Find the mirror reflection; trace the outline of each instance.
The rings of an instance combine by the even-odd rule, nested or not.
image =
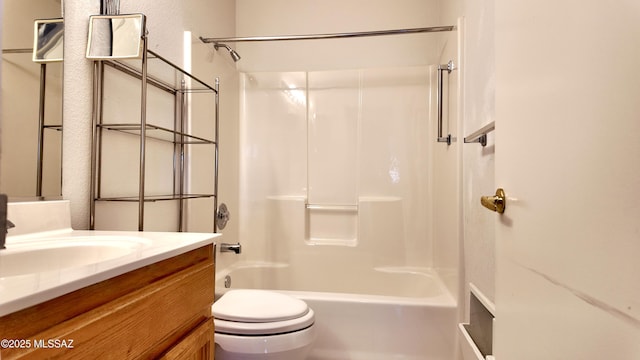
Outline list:
[[[89,32],[89,41],[87,47],[87,53],[86,57],[92,59],[112,59],[139,58],[142,54],[141,50],[142,42],[142,32],[144,28],[144,14],[130,14],[128,15],[98,15],[90,17]]]
[[[63,52],[64,26],[63,19],[50,19],[48,20],[36,20],[34,23],[34,37],[33,60],[35,62],[48,62],[63,61]]]
[[[59,198],[61,191],[62,99],[62,62],[35,63],[33,59],[34,31],[34,22],[38,19],[59,18],[61,14],[61,0],[4,0],[2,19],[2,95],[0,145],[0,192],[9,195],[11,201],[44,197],[49,198]],[[37,158],[42,153],[41,168]],[[43,143],[39,147],[41,137]]]

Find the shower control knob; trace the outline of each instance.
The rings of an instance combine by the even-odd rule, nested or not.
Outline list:
[[[215,218],[217,228],[221,230],[224,229],[230,217],[230,214],[226,205],[224,203],[219,206],[219,207],[216,214],[216,220]]]

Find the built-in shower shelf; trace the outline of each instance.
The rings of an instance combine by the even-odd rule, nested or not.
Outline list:
[[[358,205],[345,203],[305,203],[305,210],[306,226],[305,233],[306,243],[310,245],[353,246],[357,246],[358,236]]]
[[[480,143],[484,147],[487,143],[487,134],[495,130],[495,120],[486,125],[464,138],[464,143]]]
[[[355,204],[306,204],[305,207],[310,210],[316,210],[337,211],[358,211],[358,206]]]

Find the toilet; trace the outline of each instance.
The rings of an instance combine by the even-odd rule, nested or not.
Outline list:
[[[271,291],[247,289],[236,289],[228,291],[212,305],[215,328],[215,360],[302,360],[306,358],[315,338],[314,313],[304,301],[284,294]]]

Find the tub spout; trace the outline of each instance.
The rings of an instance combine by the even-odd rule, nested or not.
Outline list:
[[[225,243],[221,243],[220,246],[220,252],[233,252],[236,254],[240,254],[241,252],[241,244],[239,243],[233,244]]]
[[[8,197],[4,194],[0,194],[0,249],[5,249],[5,243],[7,234],[9,229],[15,227],[15,226],[11,221],[7,219],[7,207]]]

